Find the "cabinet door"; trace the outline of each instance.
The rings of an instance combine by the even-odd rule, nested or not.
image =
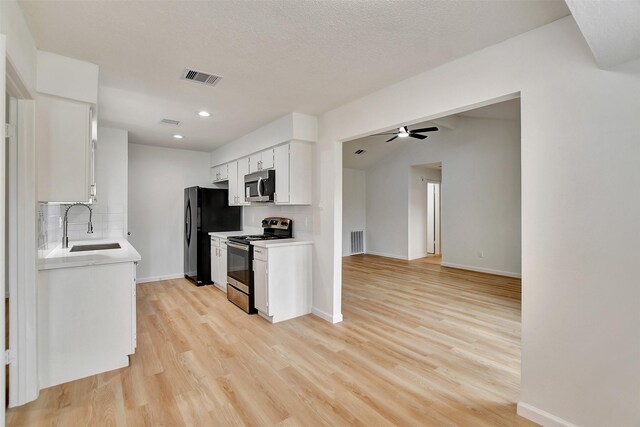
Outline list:
[[[211,182],[213,183],[218,181],[219,177],[219,167],[213,167],[210,169],[211,173]]]
[[[224,287],[226,287],[227,279],[227,241],[221,241],[219,252],[219,283]]]
[[[248,157],[238,161],[237,178],[237,185],[238,205],[250,205],[246,200],[244,192],[245,192],[244,181],[245,175],[249,174],[249,159]]]
[[[289,144],[274,147],[274,166],[276,173],[276,186],[275,203],[289,203],[290,167]]]
[[[211,266],[211,279],[214,283],[218,281],[219,267],[219,258],[218,256],[219,248],[212,245],[210,250],[211,252],[211,260],[210,258]]]
[[[268,288],[267,265],[265,261],[259,260],[253,260],[254,282],[254,304],[256,309],[264,314],[269,315],[268,292]]]
[[[253,173],[258,171],[262,169],[260,167],[261,161],[261,157],[262,157],[261,153],[257,153],[250,156],[249,157],[249,173]]]
[[[90,198],[92,182],[91,148],[92,138],[92,118],[91,106],[85,103],[39,95],[36,104],[36,131],[38,179],[38,201],[59,202],[87,202]]]
[[[132,262],[132,308],[131,306],[132,313],[132,343],[131,354],[135,353],[135,350],[137,346],[137,270],[136,272],[138,262]]]
[[[232,206],[238,205],[238,163],[239,162],[236,161],[228,163],[228,189],[229,205]]]
[[[219,180],[224,181],[228,180],[228,165],[226,164],[222,165],[221,165],[218,167],[219,171],[218,171],[220,175],[219,176]]]
[[[261,154],[261,159],[260,168],[261,170],[266,169],[272,169],[274,166],[274,149],[270,149],[263,151]]]

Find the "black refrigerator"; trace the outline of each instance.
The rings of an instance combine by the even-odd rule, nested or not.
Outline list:
[[[197,187],[191,187],[184,190],[184,276],[199,286],[212,283],[211,276],[210,241],[209,231],[232,231],[241,230],[242,208],[229,206],[228,201],[228,190]]]

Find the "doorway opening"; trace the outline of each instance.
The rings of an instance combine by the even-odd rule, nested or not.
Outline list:
[[[521,318],[521,243],[520,102],[518,97],[440,118],[418,121],[343,143],[343,244],[347,243],[354,226],[364,224],[366,239],[364,254],[343,253],[342,312],[344,319],[381,327],[367,331],[372,336],[382,336],[399,329],[414,351],[407,369],[427,383],[431,382],[429,370],[418,372],[433,342],[457,342],[460,352],[453,355],[445,350],[439,355],[443,368],[454,380],[462,378],[466,372],[477,372],[479,358],[492,361],[491,372],[494,389],[487,394],[466,395],[463,399],[471,404],[459,410],[472,418],[484,411],[496,409],[507,417],[515,417],[515,405],[519,396],[520,336],[513,329],[499,325],[519,325]],[[438,127],[425,138],[410,138],[411,130]],[[483,379],[470,377],[464,379],[465,384],[481,383]],[[426,396],[434,392],[426,388],[421,391]]]

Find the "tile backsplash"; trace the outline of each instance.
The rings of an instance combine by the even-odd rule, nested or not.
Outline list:
[[[262,233],[261,226],[261,221],[266,217],[272,216],[289,218],[293,220],[293,234],[295,238],[307,240],[313,240],[313,219],[311,206],[288,206],[268,204],[263,206],[254,205],[243,208],[243,230],[253,233],[253,232]]]
[[[68,235],[70,242],[81,240],[95,240],[124,237],[124,228],[125,210],[123,205],[108,205],[97,203],[90,206],[93,212],[92,216],[93,234],[87,234],[89,215],[89,210],[83,206],[73,207],[68,214]],[[49,204],[39,203],[38,242],[39,249],[46,252],[52,250],[62,242],[62,228],[64,213],[68,205]]]

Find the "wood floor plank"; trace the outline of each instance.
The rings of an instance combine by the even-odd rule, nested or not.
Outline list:
[[[524,426],[535,425],[516,415],[515,406],[519,394],[520,348],[520,280],[441,267],[438,258],[405,261],[361,254],[343,259],[343,323],[332,325],[312,315],[273,325],[258,317],[245,314],[227,301],[225,295],[214,287],[195,287],[182,278],[138,285],[138,349],[126,368],[42,390],[37,401],[8,411],[7,420],[10,426],[104,425],[125,426],[212,426],[381,426],[385,425],[428,426]]]

